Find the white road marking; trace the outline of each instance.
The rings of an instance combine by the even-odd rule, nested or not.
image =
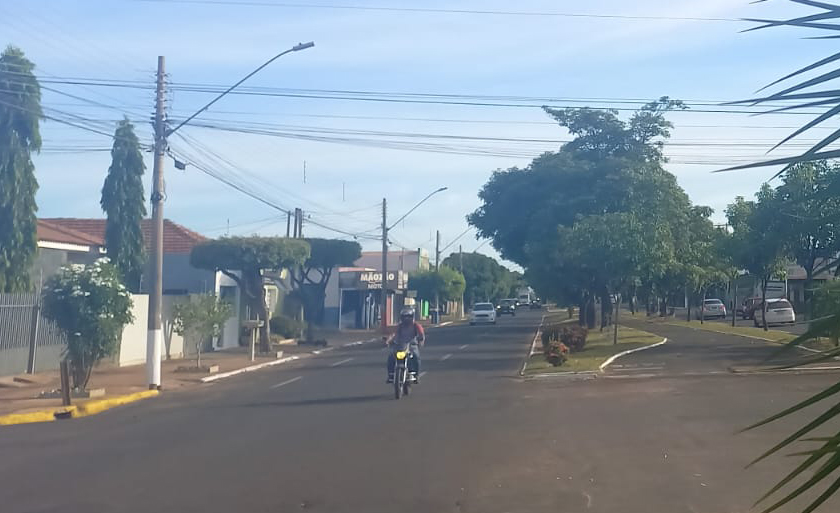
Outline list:
[[[270,389],[273,389],[281,387],[292,383],[302,379],[302,376],[299,376],[288,380],[271,386]]]
[[[327,347],[325,348],[320,350],[316,350],[312,351],[312,354],[318,355],[323,353],[332,351],[336,348],[334,347]]]
[[[453,356],[454,355],[450,354],[452,353],[444,355],[441,359],[441,361],[444,361],[452,357]]]
[[[336,367],[345,363],[352,361],[354,358],[350,357],[352,358],[347,358],[343,360],[341,360],[330,365],[330,367]]]
[[[364,342],[362,341],[354,341],[356,342],[347,343],[342,346],[344,347],[348,347],[360,345],[364,344]]]
[[[458,349],[461,350],[463,350],[470,346],[467,344],[465,344],[461,346],[460,345]]]
[[[421,378],[427,374],[427,371],[422,371],[419,375],[420,379]]]

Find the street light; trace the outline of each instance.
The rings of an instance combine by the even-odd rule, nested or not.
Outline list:
[[[382,276],[381,303],[381,327],[384,332],[387,327],[386,307],[387,301],[387,265],[388,243],[388,232],[433,196],[448,189],[448,187],[440,187],[426,196],[389,227],[386,222],[387,202],[383,197],[382,246]]]
[[[150,389],[159,389],[161,384],[161,357],[163,341],[162,316],[163,219],[164,181],[163,174],[164,158],[168,146],[167,138],[195,118],[248,79],[284,55],[314,47],[314,42],[298,44],[276,55],[237,82],[200,109],[172,129],[166,129],[165,110],[165,84],[164,57],[159,55],[156,83],[156,104],[154,122],[154,159],[151,202],[152,206],[152,254],[150,272],[152,285],[149,296],[147,352],[147,378]]]
[[[207,104],[179,124],[174,128],[166,131],[167,136],[171,135],[183,126],[206,110],[220,99],[225,96],[248,79],[269,65],[279,58],[289,53],[295,52],[314,47],[314,42],[308,42],[306,43],[300,43],[276,55],[237,82]]]

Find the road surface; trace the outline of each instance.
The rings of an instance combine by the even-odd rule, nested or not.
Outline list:
[[[837,379],[832,374],[739,376],[718,372],[733,359],[744,364],[756,354],[735,351],[730,359],[699,349],[708,342],[703,333],[673,327],[674,350],[646,354],[643,361],[662,366],[644,373],[617,373],[586,382],[563,379],[519,380],[516,373],[541,315],[527,312],[486,327],[453,326],[430,330],[423,356],[425,375],[412,396],[398,402],[384,382],[385,352],[375,346],[341,349],[301,362],[236,377],[192,391],[164,393],[161,397],[84,419],[0,428],[0,510],[17,513],[104,512],[421,512],[609,512],[613,513],[744,512],[793,462],[780,457],[746,471],[743,466],[798,424],[788,421],[739,436],[735,431],[813,393]],[[743,344],[743,338],[733,337],[716,346],[716,353],[729,344]]]

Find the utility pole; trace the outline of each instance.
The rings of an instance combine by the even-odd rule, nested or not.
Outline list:
[[[387,203],[384,197],[382,203],[382,280],[380,316],[381,318],[381,327],[384,335],[388,325],[386,316],[387,292],[387,265],[388,243],[387,208]]]
[[[150,291],[148,318],[147,352],[146,356],[148,389],[152,390],[161,388],[162,319],[162,292],[163,240],[164,160],[167,144],[167,132],[165,114],[165,56],[158,56],[156,84],[156,97],[154,123],[154,154],[151,201],[152,207],[152,254],[150,269],[152,287]]]
[[[291,234],[291,218],[292,214],[291,211],[287,211],[287,221],[286,238],[289,238]]]
[[[435,263],[435,274],[438,275],[439,273],[440,249],[440,233],[438,229],[436,232]],[[440,321],[439,293],[439,292],[436,288],[435,293],[435,299],[436,321],[438,324]]]
[[[459,270],[463,276],[463,252],[462,245],[459,244]],[[460,318],[463,319],[465,314],[465,306],[464,302],[465,298],[465,292],[462,292],[461,300],[460,305]]]
[[[303,238],[303,213],[302,209],[298,209],[298,238]]]

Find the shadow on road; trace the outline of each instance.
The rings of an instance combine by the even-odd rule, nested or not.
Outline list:
[[[356,404],[385,401],[391,398],[387,393],[383,394],[358,396],[337,397],[289,401],[273,401],[249,403],[238,405],[238,407],[251,408],[261,408],[269,406],[314,406],[327,405]]]

